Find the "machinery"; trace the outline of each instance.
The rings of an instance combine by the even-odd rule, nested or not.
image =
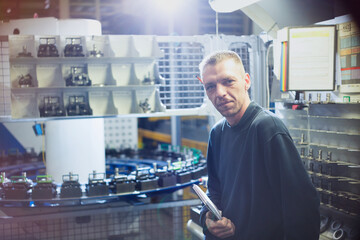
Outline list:
[[[143,101],[144,102],[140,101],[139,106],[142,110],[144,113],[147,113],[152,110],[151,109],[149,102],[148,104],[148,98],[147,98]]]
[[[29,196],[29,191],[32,187],[33,184],[31,180],[26,177],[26,173],[24,171],[21,176],[11,176],[10,181],[5,181],[2,183],[4,191],[4,195],[5,199],[27,199]]]
[[[28,52],[27,49],[26,45],[21,49],[23,49],[21,53],[20,51],[18,54],[18,57],[32,57],[32,56],[31,52]]]
[[[67,111],[67,115],[69,116],[88,115],[92,115],[92,110],[90,107],[88,102],[86,101],[85,96],[80,96],[69,96],[68,103],[67,108],[66,106]]]
[[[144,191],[152,189],[155,189],[159,187],[158,180],[159,182],[159,177],[152,173],[149,168],[139,168],[136,166],[135,178],[136,180],[136,190],[140,191]]]
[[[154,169],[153,167],[156,176],[158,177],[158,182],[159,186],[164,187],[166,187],[174,185],[177,183],[176,176],[174,170],[172,169],[171,162],[169,159],[167,162],[168,164],[166,168],[167,169],[159,170],[157,168],[156,163],[154,163]]]
[[[56,189],[57,187],[55,183],[53,181],[51,176],[47,175],[38,175],[40,176],[36,176],[36,183],[32,189],[32,199],[50,199],[55,197],[57,193]]]
[[[30,74],[26,74],[25,76],[23,75],[19,76],[19,78],[18,83],[21,88],[28,87],[32,87],[33,85],[33,80],[31,75]]]
[[[97,49],[95,44],[93,44],[93,49],[89,52],[89,56],[92,57],[97,57],[97,58],[105,56],[104,55],[104,53]]]
[[[64,175],[63,178],[63,182],[61,186],[60,198],[78,198],[82,196],[82,190],[79,182],[78,181],[79,177],[78,174],[72,174],[71,171],[68,175]]]
[[[86,56],[83,54],[83,48],[81,44],[81,38],[66,38],[66,44],[64,50],[64,56],[67,57],[82,57]]]
[[[40,38],[40,44],[38,48],[38,51],[37,56],[40,57],[59,57],[59,55],[56,44],[56,40],[57,39],[49,37],[51,38]]]
[[[108,171],[105,173],[98,173],[94,171],[88,174],[88,181],[85,185],[79,182],[79,174],[70,173],[62,176],[63,181],[61,185],[54,182],[51,176],[47,175],[30,176],[35,179],[34,184],[30,179],[26,178],[26,174],[24,171],[21,176],[15,176],[18,174],[16,166],[21,166],[25,164],[22,168],[26,168],[30,172],[40,172],[44,167],[41,162],[28,162],[23,160],[16,165],[4,167],[4,171],[11,172],[10,180],[5,177],[5,172],[1,175],[0,190],[0,205],[15,206],[19,204],[14,199],[23,199],[29,202],[36,199],[41,200],[36,206],[46,206],[49,202],[56,203],[53,207],[63,206],[69,204],[74,200],[84,201],[94,199],[92,198],[101,199],[105,202],[110,202],[121,197],[129,198],[146,193],[150,196],[162,192],[172,192],[199,182],[201,177],[206,176],[206,162],[203,156],[199,150],[195,149],[184,148],[180,151],[178,147],[174,149],[171,145],[161,144],[157,149],[137,149],[125,148],[121,150],[111,149],[107,149],[107,167]],[[194,174],[195,168],[203,171],[198,171]],[[23,202],[25,207],[28,203]]]
[[[317,92],[319,89],[279,91],[282,78],[278,73],[284,66],[280,65],[281,50],[286,45],[281,37],[283,32],[279,32],[279,39],[264,43],[259,37],[222,36],[172,37],[160,36],[156,39],[167,56],[159,60],[161,74],[168,77],[166,83],[159,88],[161,100],[172,113],[179,110],[178,115],[211,115],[209,122],[210,127],[216,120],[216,115],[207,104],[201,84],[194,84],[198,72],[194,71],[203,56],[218,47],[235,51],[241,55],[247,72],[249,72],[254,82],[250,92],[251,98],[263,106],[270,109],[283,118],[301,154],[306,169],[321,198],[321,229],[323,239],[357,239],[359,235],[357,230],[359,211],[359,121],[359,94],[358,79],[348,79],[357,75],[358,62],[357,45],[352,46],[358,37],[352,23],[340,25],[335,20],[336,29],[353,29],[339,33],[344,39],[333,39],[339,42],[340,64],[345,64],[330,72],[337,73],[334,89]],[[151,196],[169,190],[184,188],[197,181],[206,174],[206,162],[193,152],[194,159],[188,154],[172,149],[165,149],[160,146],[159,150],[149,151],[141,149],[113,150],[107,149],[108,155],[106,176],[89,180],[87,186],[79,182],[77,175],[68,174],[55,195],[43,201],[37,201],[34,206],[47,206],[53,209],[67,204],[80,205],[100,204],[141,195]],[[326,14],[320,14],[318,2],[323,3],[327,1],[315,1],[316,8],[312,8],[313,4],[297,1],[296,5],[309,11],[297,11],[305,14],[290,16],[294,11],[285,10],[296,1],[270,0],[272,1],[256,1],[256,6],[248,6],[243,10],[257,23],[274,38],[280,28],[291,26],[306,26],[316,22],[334,18],[332,8],[326,8]],[[69,88],[63,91],[73,91],[74,87],[87,87],[93,85],[86,70],[80,71],[76,64],[84,59],[74,60],[73,58],[85,56],[81,38],[68,38],[61,50],[73,65],[68,76],[57,75]],[[25,201],[20,203],[28,207],[36,186],[31,187],[23,178],[7,180],[3,176],[0,186],[1,206],[9,206],[16,203],[8,198],[14,190]],[[62,95],[57,96],[47,96],[40,100],[40,117],[65,116],[65,109],[61,105]],[[82,90],[69,101],[66,111],[69,116],[91,115],[91,109],[86,108],[87,101],[77,98]],[[37,57],[59,57],[55,38],[40,38]],[[119,59],[127,55],[113,43],[121,40],[115,36],[106,36],[110,43],[107,47],[119,58],[109,64],[114,71],[120,71],[115,66],[134,61],[133,55],[127,59]],[[105,102],[104,106],[109,107],[115,101],[113,97],[120,87],[114,85],[104,94],[93,94],[100,105]],[[145,97],[137,100],[135,106],[140,109],[142,114],[151,114],[154,109],[150,98]],[[91,63],[102,59],[107,64],[102,52],[93,45],[93,49],[87,52]],[[137,79],[144,85],[154,85],[149,75],[140,70]],[[131,69],[131,74],[127,72],[113,76],[131,75],[138,70],[133,62],[128,66],[123,65],[124,69]],[[177,72],[191,71],[185,77],[172,81]],[[31,57],[25,48],[19,53],[20,47],[16,52],[21,58]],[[131,97],[135,99],[141,95],[143,85],[138,88]],[[121,43],[130,43],[130,48],[136,45],[134,39],[128,38]],[[16,93],[17,89],[12,89],[15,96],[23,97],[22,93]],[[189,80],[189,86],[176,85]],[[190,56],[192,60],[187,61],[181,56]],[[306,22],[300,19],[312,15]],[[33,102],[36,107],[38,99],[34,98]],[[267,20],[268,15],[276,20]],[[10,183],[17,187],[8,188]],[[129,100],[129,94],[122,99]],[[59,65],[67,62],[54,62]],[[47,69],[47,73],[51,73],[52,69]],[[27,115],[18,115],[20,119]],[[139,58],[140,62],[148,60]],[[108,115],[116,115],[115,111]],[[146,160],[143,155],[147,151]],[[340,55],[347,52],[352,54]],[[37,97],[39,93],[32,94]]]
[[[304,165],[313,184],[317,189],[320,199],[321,229],[320,227],[321,239],[357,239],[360,235],[357,229],[358,223],[358,217],[360,213],[360,170],[357,156],[358,140],[358,134],[354,134],[359,123],[358,112],[359,104],[334,103],[327,100],[322,101],[317,99],[305,103],[306,108],[293,110],[292,106],[288,106],[287,109],[280,110],[278,114],[284,114],[283,122],[284,121],[293,137]],[[308,128],[303,128],[303,126],[308,126]]]
[[[105,181],[105,173],[97,173],[94,170],[92,174],[89,174],[89,177],[88,184],[86,184],[86,192],[88,196],[92,196],[105,195],[109,194],[109,188],[106,182]]]
[[[39,107],[40,117],[59,116],[65,116],[66,113],[64,108],[61,102],[60,97],[56,96],[46,96],[48,97],[44,97],[43,102],[40,108]]]
[[[134,192],[136,187],[136,179],[131,176],[124,174],[119,174],[119,168],[115,168],[115,173],[112,178],[109,184],[109,188],[110,188],[112,193],[118,194],[123,193],[127,193]]]
[[[85,71],[85,68],[83,67],[71,67],[70,72],[70,74],[65,78],[66,86],[91,86],[91,81],[88,76],[84,71]]]

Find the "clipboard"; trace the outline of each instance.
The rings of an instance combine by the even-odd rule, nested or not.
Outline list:
[[[213,213],[217,220],[221,220],[222,216],[221,212],[216,206],[209,198],[201,189],[200,187],[194,184],[193,183],[192,187],[195,192],[198,196],[200,200],[201,200],[208,209],[210,211]]]

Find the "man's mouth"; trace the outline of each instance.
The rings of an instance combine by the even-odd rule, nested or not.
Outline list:
[[[223,107],[224,107],[230,103],[232,102],[230,101],[226,101],[222,102],[218,104],[217,103],[217,107],[220,107],[218,108]]]

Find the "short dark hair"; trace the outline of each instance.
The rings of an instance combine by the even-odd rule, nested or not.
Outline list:
[[[199,65],[201,80],[203,77],[203,72],[206,66],[210,65],[214,65],[213,66],[225,60],[232,59],[235,63],[239,64],[240,69],[242,76],[240,77],[244,77],[245,75],[245,70],[242,61],[240,57],[236,52],[227,50],[222,50],[224,51],[217,51],[212,53],[205,57]]]

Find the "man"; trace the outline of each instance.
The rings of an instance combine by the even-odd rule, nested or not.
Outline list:
[[[207,157],[208,167],[208,196],[222,212],[222,220],[215,221],[211,213],[204,206],[201,212],[200,219],[207,239],[268,240],[306,240],[319,239],[320,218],[319,213],[319,201],[317,193],[310,180],[302,164],[299,154],[287,129],[280,119],[270,112],[263,109],[257,104],[251,101],[248,93],[251,83],[249,74],[245,72],[241,59],[234,51],[215,52],[200,63],[201,77],[207,96],[216,108],[225,118],[217,123],[210,132]]]

